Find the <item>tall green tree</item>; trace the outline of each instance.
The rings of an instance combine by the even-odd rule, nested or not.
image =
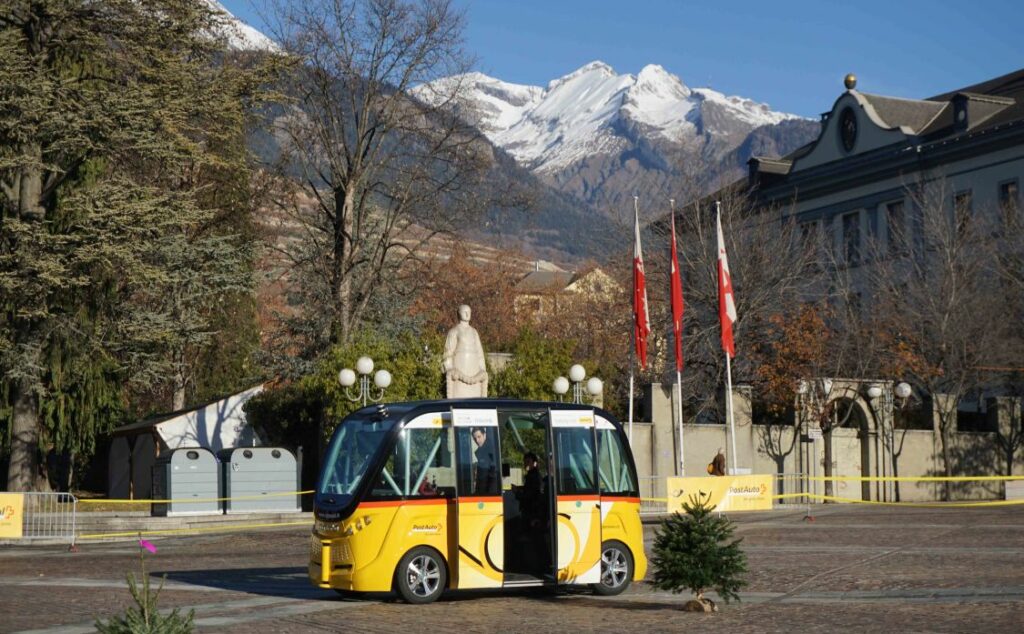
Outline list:
[[[9,397],[10,462],[7,488],[28,491],[40,485],[40,441],[61,385],[48,362],[69,352],[134,385],[153,385],[175,376],[174,394],[181,394],[183,350],[199,347],[211,337],[209,304],[221,292],[244,292],[245,245],[230,231],[217,229],[218,208],[206,194],[217,177],[237,184],[241,167],[237,150],[246,99],[259,84],[252,71],[233,66],[222,37],[221,17],[200,0],[13,0],[0,15],[0,266],[0,376]],[[96,430],[80,429],[75,432],[87,436]]]

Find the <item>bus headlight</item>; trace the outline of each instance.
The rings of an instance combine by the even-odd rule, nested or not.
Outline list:
[[[340,522],[330,522],[318,519],[315,522],[315,531],[318,533],[336,533],[340,531]]]

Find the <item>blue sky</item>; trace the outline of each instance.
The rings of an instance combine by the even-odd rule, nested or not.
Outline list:
[[[707,87],[769,103],[773,109],[811,117],[829,109],[842,90],[842,77],[849,71],[857,74],[862,91],[921,99],[1024,67],[1024,2],[1009,0],[954,1],[941,0],[837,1],[833,0],[760,2],[664,0],[454,0],[468,11],[467,49],[477,57],[479,70],[503,80],[542,86],[592,60],[603,60],[620,73],[635,73],[648,63],[660,64],[692,87]],[[263,24],[251,0],[220,0],[231,12],[258,28]]]

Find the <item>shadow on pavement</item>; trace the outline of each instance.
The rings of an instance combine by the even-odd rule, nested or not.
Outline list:
[[[276,567],[270,568],[218,569],[178,571],[153,571],[150,575],[156,580],[166,575],[168,581],[245,593],[303,600],[338,600],[338,594],[311,586],[307,576],[307,569],[303,567]]]
[[[166,575],[167,581],[195,586],[214,588],[228,591],[296,600],[369,601],[389,603],[399,601],[395,595],[388,593],[373,593],[335,592],[314,587],[309,584],[306,567],[269,567],[261,568],[188,570],[184,571],[154,571],[150,574],[155,581]],[[611,597],[598,599],[592,596],[586,588],[548,587],[529,588],[449,591],[441,597],[442,602],[459,602],[490,598],[517,596],[527,599],[556,602],[571,597],[574,605],[583,605],[596,608],[612,608],[653,611],[679,609],[677,604]]]
[[[588,598],[580,597],[574,599],[573,606],[587,607],[598,610],[603,609],[618,609],[640,611],[680,611],[684,602],[682,599],[679,603],[650,601],[614,597],[600,598]]]

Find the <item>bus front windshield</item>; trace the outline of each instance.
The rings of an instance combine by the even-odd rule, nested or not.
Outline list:
[[[355,493],[366,472],[396,423],[395,419],[381,420],[377,418],[354,416],[348,416],[335,431],[325,459],[318,492],[336,497],[335,502],[345,504]]]

